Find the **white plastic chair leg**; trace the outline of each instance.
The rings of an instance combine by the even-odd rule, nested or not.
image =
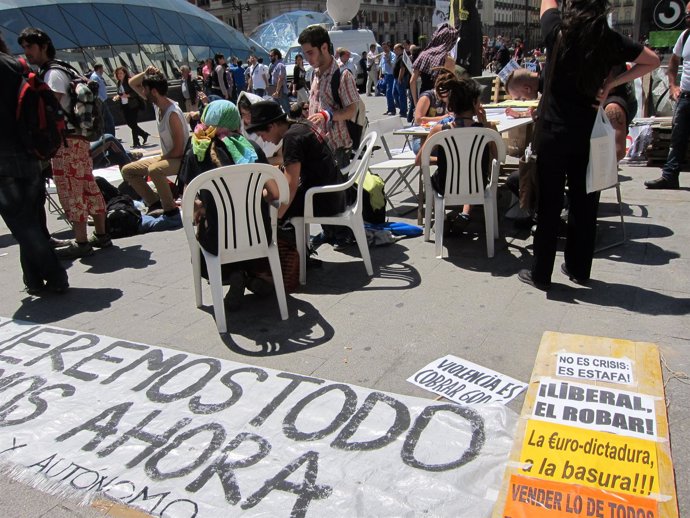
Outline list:
[[[201,271],[200,265],[201,259],[201,253],[200,249],[196,248],[191,254],[193,274],[193,280],[195,295],[196,307],[201,308],[203,304],[202,300]]]
[[[269,250],[268,257],[272,275],[274,282],[274,286],[279,306],[282,321],[288,318],[287,305],[281,266],[277,245],[273,245]]]
[[[494,232],[495,228],[494,223],[494,214],[496,211],[493,203],[493,199],[487,197],[484,201],[484,213],[487,247],[487,256],[491,259],[494,255]]]
[[[306,285],[306,270],[307,248],[307,242],[309,235],[308,225],[304,225],[304,218],[293,218],[291,221],[295,230],[296,245],[299,256],[299,281],[301,285]]]
[[[219,333],[223,333],[227,332],[227,325],[224,306],[224,297],[220,262],[219,257],[204,253],[207,266],[212,296],[214,311],[214,315]]]
[[[433,197],[433,190],[430,185],[425,185],[426,192],[425,193],[425,202],[424,229],[424,241],[426,242],[430,241],[431,228],[432,208],[434,202]]]
[[[445,202],[442,197],[435,195],[433,197],[434,214],[435,246],[436,258],[443,258],[443,238],[445,214]],[[430,211],[430,208],[426,209]]]
[[[364,262],[365,267],[368,275],[373,277],[373,269],[370,256],[366,234],[363,224],[359,224],[355,223],[351,228],[352,228],[354,234],[359,248],[360,254]]]

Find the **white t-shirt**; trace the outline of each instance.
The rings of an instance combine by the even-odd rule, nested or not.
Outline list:
[[[189,133],[189,125],[186,121],[182,111],[176,102],[171,101],[171,105],[168,107],[163,115],[162,119],[160,119],[160,110],[157,105],[154,105],[154,109],[158,126],[162,154],[167,155],[174,147],[173,137],[171,132],[170,119],[171,116],[178,116],[180,119],[184,134],[184,142],[188,141]]]
[[[265,78],[267,74],[267,69],[266,65],[261,64],[257,63],[254,68],[252,72],[252,84],[254,89],[265,89],[267,86]]]
[[[49,69],[45,74],[43,79],[52,91],[63,94],[60,100],[60,105],[66,113],[70,108],[70,98],[69,94],[71,80],[67,73],[58,69]]]
[[[680,87],[681,91],[690,91],[690,37],[688,37],[684,47],[681,49],[684,30],[679,37],[673,49],[673,54],[683,59],[681,79]]]

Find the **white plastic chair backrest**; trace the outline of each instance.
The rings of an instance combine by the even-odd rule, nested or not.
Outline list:
[[[395,131],[403,128],[403,120],[399,117],[386,117],[386,118],[373,121],[369,121],[368,130],[372,132],[376,132],[379,136],[385,151],[388,159],[394,158],[387,143],[385,137],[386,135],[391,134]]]
[[[355,154],[355,158],[352,161],[349,168],[350,174],[347,181],[343,185],[344,189],[347,189],[357,181],[357,197],[355,203],[351,206],[351,210],[356,213],[361,210],[362,204],[362,194],[365,175],[368,169],[368,165],[370,160],[377,137],[377,133],[373,130],[363,138],[358,149]]]
[[[429,174],[429,163],[432,150],[436,147],[444,151],[447,165],[445,189],[445,197],[453,197],[474,198],[479,202],[483,197],[485,188],[482,173],[482,159],[486,146],[493,141],[496,145],[498,163],[504,163],[506,158],[506,145],[498,132],[489,128],[471,128],[454,128],[438,132],[427,139],[421,153],[421,166],[425,179]],[[498,168],[494,168],[489,164],[491,168],[491,177],[489,185],[495,185],[497,181]]]
[[[266,164],[255,163],[220,167],[201,174],[192,180],[185,189],[183,199],[183,222],[188,239],[194,238],[193,217],[194,201],[200,190],[208,190],[212,195],[216,205],[218,217],[218,250],[221,257],[232,254],[249,257],[261,257],[269,246],[262,216],[261,203],[264,185],[271,180],[277,182],[281,203],[287,203],[289,199],[289,186],[283,173],[276,167]],[[274,240],[276,233],[277,210],[271,206],[271,220]]]

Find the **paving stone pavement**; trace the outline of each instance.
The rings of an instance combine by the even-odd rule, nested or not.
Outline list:
[[[322,267],[308,270],[308,286],[287,298],[291,318],[281,322],[275,298],[246,297],[242,310],[227,314],[229,335],[220,337],[216,331],[208,287],[204,287],[204,309],[195,308],[188,249],[182,229],[115,240],[114,246],[82,260],[66,263],[72,287],[65,296],[34,298],[24,293],[16,243],[0,221],[0,281],[3,288],[0,315],[84,331],[365,386],[370,388],[430,398],[434,396],[404,381],[413,371],[446,354],[454,354],[524,381],[529,379],[542,333],[547,330],[658,343],[664,359],[668,410],[681,516],[690,516],[690,443],[689,439],[690,393],[684,373],[690,372],[690,271],[690,173],[681,175],[681,189],[676,191],[648,191],[641,183],[660,174],[656,168],[622,167],[621,182],[628,243],[596,254],[589,287],[576,286],[560,273],[562,251],[557,257],[551,292],[544,293],[519,282],[515,274],[531,262],[531,239],[528,231],[516,229],[511,221],[501,217],[495,257],[487,260],[481,208],[474,211],[471,222],[444,239],[446,259],[434,258],[434,245],[416,237],[371,250],[375,276],[368,279],[356,248],[340,254],[326,245],[318,249]],[[0,475],[0,517],[102,517],[106,512],[45,494]],[[614,190],[603,192],[598,245],[614,242],[620,233]],[[386,110],[384,98],[364,98],[373,120]],[[49,214],[49,229],[60,237],[70,236],[66,223]],[[395,203],[413,209],[414,201],[401,195]],[[392,218],[415,224],[414,213]],[[519,398],[509,406],[519,413],[523,398]],[[127,128],[119,127],[117,135],[128,141]],[[143,126],[149,131],[155,127],[150,121]]]

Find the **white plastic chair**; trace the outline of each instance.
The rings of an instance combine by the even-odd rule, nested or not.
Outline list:
[[[421,151],[421,167],[424,180],[426,199],[426,206],[424,228],[424,240],[429,242],[431,227],[431,205],[433,201],[435,221],[434,225],[435,233],[436,257],[441,258],[443,254],[443,231],[446,205],[455,206],[467,204],[484,206],[487,246],[487,254],[490,258],[494,256],[494,240],[498,235],[498,219],[496,197],[500,164],[506,161],[506,147],[499,133],[494,130],[486,128],[454,128],[437,133],[427,139],[424,147]],[[435,146],[444,151],[447,162],[447,169],[444,195],[437,194],[431,186],[430,161],[431,151]],[[492,160],[490,181],[485,188],[481,166],[484,150],[490,142],[496,143],[497,157]]]
[[[373,269],[370,257],[363,219],[362,195],[364,179],[377,136],[376,132],[370,132],[363,139],[353,161],[348,168],[349,174],[348,180],[341,184],[309,188],[305,195],[304,217],[295,217],[291,220],[294,226],[296,235],[296,242],[300,258],[300,284],[306,284],[306,272],[307,244],[310,234],[310,224],[345,226],[351,228],[355,236],[368,275],[373,277]],[[348,190],[356,181],[357,185],[357,195],[355,201],[341,213],[333,216],[314,216],[314,197],[322,193],[330,193]]]
[[[263,257],[268,257],[282,320],[289,318],[277,244],[277,208],[270,207],[272,241],[268,242],[261,212],[262,191],[266,182],[273,180],[278,184],[281,204],[289,201],[289,188],[286,178],[280,170],[267,164],[246,164],[222,167],[205,172],[193,179],[185,188],[182,205],[184,230],[191,250],[195,294],[197,308],[202,306],[200,259],[202,253],[207,266],[217,328],[220,333],[225,333],[227,329],[224,306],[221,265]],[[218,215],[218,255],[213,255],[201,247],[196,237],[193,220],[194,202],[200,190],[208,190],[214,198]]]

